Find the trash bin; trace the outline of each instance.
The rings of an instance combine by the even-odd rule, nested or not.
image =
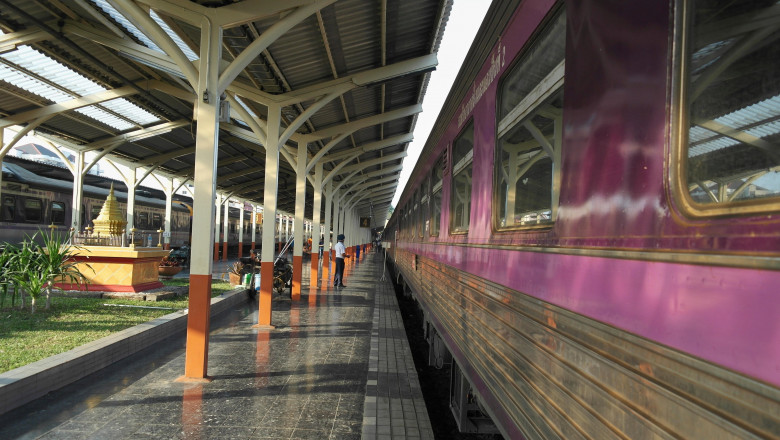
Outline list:
[[[252,280],[251,278],[251,274],[245,274],[244,276],[243,285],[245,288],[249,288]]]
[[[259,292],[260,288],[261,278],[261,273],[260,275],[259,273],[254,275],[254,290],[257,292]]]

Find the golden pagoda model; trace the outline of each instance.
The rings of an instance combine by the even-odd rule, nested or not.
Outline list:
[[[97,218],[93,221],[95,234],[101,233],[101,235],[116,236],[123,235],[127,221],[124,220],[114,193],[113,183],[112,184],[108,196]]]

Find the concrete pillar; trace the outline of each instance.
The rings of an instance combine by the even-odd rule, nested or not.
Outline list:
[[[264,189],[264,219],[273,222],[277,215],[276,211],[277,205],[277,190],[279,167],[279,136],[281,117],[281,108],[277,105],[273,104],[268,106],[268,115],[265,170]],[[274,227],[263,227],[260,298],[259,299],[258,328],[272,329],[271,320],[271,313],[273,286],[274,244]]]
[[[223,239],[222,244],[222,261],[225,262],[228,260],[228,254],[229,220],[229,206],[230,202],[229,197],[225,197],[223,205],[224,209]]]
[[[212,215],[214,219],[214,235],[213,233],[214,240],[213,261],[219,261],[220,245],[220,238],[221,232],[220,228],[221,224],[221,217],[222,195],[217,194],[214,200],[215,210]]]
[[[332,225],[332,203],[333,197],[332,182],[328,182],[327,186],[327,190],[325,193],[325,225],[323,233],[324,242],[323,257],[323,270],[329,270],[331,243],[331,233],[330,233]]]
[[[312,231],[311,236],[312,240],[311,259],[311,272],[312,274],[310,282],[312,285],[316,285],[316,276],[319,265],[319,244],[322,234],[321,219],[322,187],[322,183],[323,167],[322,163],[318,163],[315,167],[313,202],[313,210]]]
[[[164,179],[163,187],[166,197],[166,202],[164,222],[162,229],[166,232],[168,236],[164,238],[164,249],[169,250],[171,247],[171,228],[172,206],[174,187],[173,178]]]
[[[244,227],[243,229],[244,221],[244,207],[242,203],[239,214],[238,238],[238,259],[242,258],[243,254],[243,247]]]
[[[257,205],[253,205],[253,213],[251,223],[251,245],[250,250],[254,250],[256,245],[256,241],[258,217],[259,213]]]
[[[128,232],[133,228],[136,228],[134,217],[135,193],[137,175],[136,177],[136,168],[130,168],[130,174],[127,178],[126,184],[127,188],[127,192],[126,217]],[[89,213],[86,213],[86,221],[89,222]],[[80,201],[78,206],[82,206],[82,201]],[[82,224],[82,228],[86,226]]]
[[[186,348],[185,379],[207,379],[207,372],[212,272],[212,256],[208,254],[213,251],[214,227],[211,223],[215,217],[217,147],[219,123],[218,118],[219,94],[215,93],[218,82],[218,70],[221,59],[221,28],[212,28],[205,21],[201,30],[201,53],[196,98],[197,132],[194,174],[193,237],[201,238],[192,240],[191,247],[189,305]]]
[[[306,187],[306,171],[307,147],[305,143],[299,143],[296,172],[296,193],[295,206],[294,231],[293,270],[292,290],[291,292],[292,300],[299,300],[301,292],[302,272],[302,262],[305,226],[304,228],[304,222]]]
[[[72,203],[72,208],[71,227],[76,231],[81,231],[84,225],[81,224],[81,217],[83,206],[83,171],[85,164],[85,153],[83,152],[76,153],[76,158],[74,178],[74,183]],[[128,224],[126,227],[127,233],[133,227],[129,217],[127,218]]]

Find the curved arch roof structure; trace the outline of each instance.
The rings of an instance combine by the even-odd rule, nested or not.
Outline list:
[[[323,163],[324,174],[343,190],[344,200],[354,200],[358,215],[372,215],[384,224],[431,73],[436,65],[436,54],[453,0],[198,0],[0,0],[0,128],[18,126],[54,143],[75,150],[103,153],[114,161],[185,181],[194,176],[196,119],[197,94],[191,84],[197,79],[203,32],[209,25],[222,28],[219,87],[224,87],[218,135],[217,191],[237,199],[263,204],[265,161],[263,141],[256,133],[267,122],[268,104],[281,107],[281,131],[292,133],[282,148],[278,182],[278,210],[294,212],[296,187],[295,159],[299,148],[306,148],[308,180],[305,217],[312,218],[312,178],[315,163]]]

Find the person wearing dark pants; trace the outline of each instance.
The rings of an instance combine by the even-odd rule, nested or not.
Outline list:
[[[346,253],[345,247],[343,242],[346,237],[342,234],[337,235],[337,243],[335,246],[335,264],[334,287],[348,287],[343,284],[343,275],[345,266],[344,261],[345,256],[346,258]]]

